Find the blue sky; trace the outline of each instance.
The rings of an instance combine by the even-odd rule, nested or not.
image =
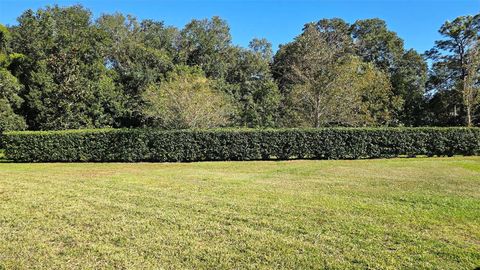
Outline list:
[[[438,29],[446,20],[451,20],[460,15],[475,14],[480,13],[480,0],[371,0],[329,0],[325,1],[301,0],[297,1],[277,0],[244,1],[234,0],[176,0],[104,0],[49,1],[45,0],[0,0],[0,23],[12,25],[16,23],[16,18],[26,9],[35,9],[50,4],[58,4],[62,6],[80,3],[91,10],[95,16],[105,13],[120,12],[133,15],[140,19],[150,19],[161,20],[170,25],[181,27],[194,18],[200,19],[217,15],[227,20],[230,26],[234,43],[245,47],[253,37],[266,37],[276,49],[279,44],[287,43],[300,33],[303,25],[307,22],[316,21],[322,18],[329,18],[338,17],[352,23],[357,19],[377,17],[385,20],[390,28],[398,33],[400,37],[404,39],[406,47],[415,49],[422,52],[432,47],[435,40],[439,38]]]

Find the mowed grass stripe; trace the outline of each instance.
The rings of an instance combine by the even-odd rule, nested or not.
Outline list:
[[[198,269],[215,268],[277,268],[318,269],[373,268],[377,269],[416,268],[471,269],[480,265],[480,157],[456,157],[376,160],[172,163],[168,164],[144,163],[24,164],[0,163],[0,268],[132,268]]]

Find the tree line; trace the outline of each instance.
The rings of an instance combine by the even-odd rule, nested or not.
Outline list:
[[[168,129],[226,127],[314,127],[337,126],[469,126],[480,125],[480,14],[460,17],[444,23],[439,30],[442,37],[431,50],[421,54],[412,49],[405,49],[403,40],[380,19],[364,19],[350,24],[339,18],[321,20],[307,24],[293,41],[283,45],[274,54],[271,44],[265,39],[253,39],[247,49],[233,45],[228,23],[218,17],[201,20],[193,20],[181,29],[165,25],[162,21],[141,20],[118,13],[102,15],[94,20],[90,11],[79,5],[69,7],[49,6],[35,11],[28,10],[18,17],[18,24],[13,26],[0,26],[0,130],[47,130],[108,127],[156,127]]]

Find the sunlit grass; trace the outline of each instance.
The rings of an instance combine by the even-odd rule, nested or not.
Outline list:
[[[0,163],[0,268],[70,269],[75,268],[161,268],[174,269],[249,268],[344,269],[349,268],[396,269],[401,268],[472,269],[480,265],[480,157],[457,157],[346,161],[218,162],[167,164],[144,163],[128,164],[97,163],[77,164],[26,164]]]

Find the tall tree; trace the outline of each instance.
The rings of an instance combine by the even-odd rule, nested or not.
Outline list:
[[[346,56],[338,62],[332,71],[335,77],[327,89],[320,91],[313,91],[304,85],[299,85],[295,86],[290,97],[295,105],[295,109],[302,120],[302,125],[319,127],[320,126],[370,126],[389,125],[392,120],[392,109],[401,105],[401,100],[394,97],[392,92],[390,83],[386,74],[378,69],[370,63],[366,63],[354,56]],[[321,100],[321,106],[317,107],[318,101],[316,100]]]
[[[101,42],[103,37],[91,24],[91,13],[79,5],[65,8],[54,6],[35,11],[29,10],[23,13],[18,19],[19,25],[13,28],[13,38],[12,42],[14,50],[25,55],[26,59],[20,67],[23,73],[20,77],[21,82],[26,86],[23,95],[25,100],[24,113],[30,128],[35,129],[61,129],[91,127],[115,126],[116,103],[119,96],[104,64]]]
[[[312,23],[306,24],[301,35],[300,35],[292,42],[280,47],[275,56],[272,66],[272,73],[278,84],[282,95],[282,100],[280,110],[281,125],[286,125],[290,126],[299,121],[299,114],[294,108],[296,106],[290,98],[293,90],[299,85],[306,87],[314,92],[314,105],[313,114],[316,120],[314,126],[320,126],[321,110],[323,105],[321,99],[323,92],[327,90],[334,78],[334,70],[338,60],[351,52],[351,42],[348,30],[348,25],[340,19],[334,19],[330,20],[322,20],[316,23]]]
[[[353,40],[351,34],[351,26],[343,20],[339,18],[333,18],[331,19],[322,19],[315,23],[315,27],[320,33],[322,39],[335,51],[339,54],[353,54],[355,49]]]
[[[184,64],[191,66],[199,66],[205,73],[207,77],[215,79],[222,79],[226,77],[227,71],[232,63],[233,49],[231,45],[231,38],[230,29],[227,22],[216,16],[210,19],[198,20],[193,20],[184,27],[181,32],[177,44],[178,48],[177,63]]]
[[[468,54],[479,39],[480,23],[480,14],[475,16],[461,16],[452,21],[445,22],[441,27],[439,32],[444,38],[435,42],[435,47],[425,54],[432,60],[432,66],[429,79],[429,91],[433,97],[430,102],[430,110],[436,115],[432,122],[435,124],[448,125],[463,124],[471,124],[467,115],[467,105],[463,97],[466,90],[466,86],[468,63]],[[448,97],[448,99],[439,103],[439,99]],[[443,103],[444,107],[437,107]],[[444,92],[451,92],[447,94]]]
[[[262,58],[270,63],[272,61],[273,53],[272,49],[272,45],[267,39],[263,38],[259,39],[260,38],[255,38],[251,40],[249,44],[249,48],[254,52],[260,55]]]
[[[398,67],[391,78],[392,88],[393,93],[404,100],[403,107],[396,112],[396,117],[400,124],[411,126],[420,126],[426,123],[426,116],[425,112],[426,108],[426,88],[428,69],[427,64],[422,55],[418,54],[415,50],[407,50],[401,57],[398,63]]]
[[[403,44],[403,40],[397,36],[395,32],[388,30],[386,23],[382,20],[377,18],[372,19],[358,20],[352,26],[352,35],[354,39],[358,55],[365,61],[374,63],[377,67],[386,72],[392,74],[398,67],[398,63],[404,51]]]
[[[285,103],[283,106],[284,113],[283,117],[286,125],[287,121],[291,124],[304,122],[305,110],[298,111],[298,105],[290,99],[292,93],[302,92],[308,94],[308,98],[310,106],[304,108],[310,112],[306,113],[311,116],[314,128],[322,125],[322,111],[324,103],[324,96],[327,92],[333,80],[334,76],[333,72],[339,57],[340,52],[330,48],[326,39],[322,38],[322,33],[317,29],[315,24],[307,24],[304,29],[303,33],[292,42],[282,47],[276,55],[274,64],[276,72],[282,87]],[[302,98],[297,99],[302,101]]]
[[[9,130],[21,130],[26,128],[26,124],[24,119],[19,113],[23,100],[19,95],[23,87],[18,81],[16,77],[14,77],[8,69],[14,60],[15,61],[22,56],[21,55],[10,53],[10,46],[11,36],[9,31],[5,26],[0,24],[0,133]]]
[[[387,75],[373,66],[363,62],[351,54],[348,39],[348,33],[344,31],[329,31],[330,27],[322,27],[331,25],[325,20],[320,28],[317,24],[308,24],[301,35],[293,42],[282,47],[275,57],[274,68],[277,78],[283,84],[285,99],[285,123],[295,126],[300,125],[318,127],[336,125],[351,126],[373,124],[387,124],[391,117],[389,110],[393,108],[391,88]],[[345,46],[337,45],[343,41]]]
[[[22,130],[26,128],[26,124],[24,118],[16,112],[19,111],[23,101],[19,96],[22,86],[18,81],[6,68],[0,67],[0,133],[4,131],[13,130]]]
[[[267,127],[275,125],[278,111],[278,107],[280,99],[278,88],[270,72],[270,64],[272,55],[271,44],[264,39],[254,39],[250,44],[250,49],[236,49],[235,61],[231,68],[228,72],[226,80],[229,85],[229,90],[236,103],[238,110],[237,124],[241,126],[254,127]]]
[[[426,91],[425,87],[427,75],[427,65],[422,56],[412,49],[405,50],[403,41],[395,32],[388,29],[386,22],[377,18],[356,21],[351,27],[352,35],[357,53],[364,61],[372,63],[378,68],[388,74],[392,85],[392,90],[396,96],[398,96],[404,100],[404,106],[400,108],[395,114],[395,121],[400,125],[416,126],[424,124],[425,117],[422,111],[424,106]]]
[[[146,88],[151,84],[159,83],[167,72],[173,69],[173,59],[175,52],[174,44],[177,33],[177,29],[170,27],[166,27],[163,23],[150,20],[139,22],[132,16],[125,16],[121,14],[114,14],[112,15],[103,15],[97,20],[96,25],[101,32],[106,36],[103,46],[106,50],[106,58],[107,66],[115,73],[114,80],[121,90],[124,96],[125,106],[121,119],[121,126],[140,126],[144,124],[143,121],[142,108],[143,106],[141,97]]]
[[[475,44],[471,47],[467,53],[466,66],[466,72],[462,87],[462,91],[463,101],[466,108],[467,126],[472,127],[475,118],[474,114],[480,102],[480,40],[477,40]]]

